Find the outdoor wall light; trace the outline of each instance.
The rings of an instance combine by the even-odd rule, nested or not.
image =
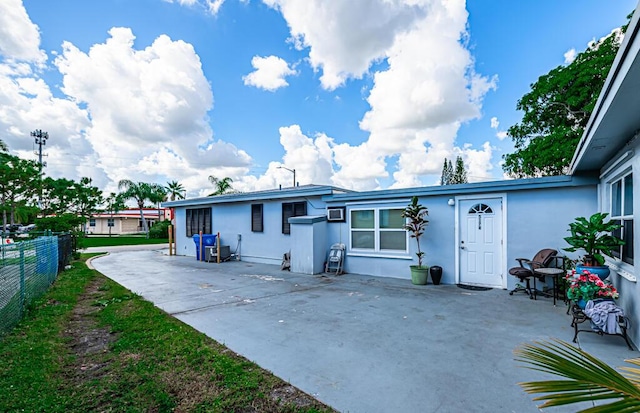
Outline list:
[[[452,198],[450,198],[447,203],[448,203],[449,206],[454,206],[455,204],[455,200]]]

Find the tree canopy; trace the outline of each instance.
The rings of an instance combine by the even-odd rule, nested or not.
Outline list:
[[[144,232],[148,235],[149,231],[147,222],[143,212],[144,204],[146,200],[153,202],[160,198],[160,192],[164,193],[164,189],[161,185],[143,182],[135,182],[127,179],[119,181],[118,188],[122,190],[121,195],[123,199],[134,199],[136,202],[139,210]]]
[[[39,169],[35,161],[25,160],[4,152],[0,152],[0,209],[2,216],[3,232],[8,222],[14,225],[16,216],[21,208],[27,207],[34,202],[39,188],[40,174]]]
[[[209,176],[209,181],[216,187],[216,191],[207,196],[215,196],[233,192],[234,191],[232,185],[233,179],[229,177],[226,177],[222,179],[218,179],[218,178],[213,176]]]
[[[559,66],[539,78],[531,87],[531,91],[524,95],[517,103],[517,109],[524,112],[521,122],[508,128],[508,135],[513,141],[515,149],[513,153],[504,155],[503,170],[509,175],[516,178],[534,177],[566,174],[574,152],[588,121],[620,45],[623,33],[626,29],[626,25],[603,38],[590,44],[586,50],[578,54],[573,62]]]
[[[167,183],[165,188],[170,200],[173,201],[177,199],[185,199],[184,192],[185,194],[185,189],[183,185],[176,181],[171,181]]]
[[[461,156],[457,156],[455,169],[454,169],[451,161],[445,158],[441,177],[441,185],[447,185],[467,183],[468,182],[467,173],[463,160]]]

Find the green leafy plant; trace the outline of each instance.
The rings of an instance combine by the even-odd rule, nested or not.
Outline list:
[[[402,227],[410,233],[410,237],[416,239],[417,247],[418,267],[422,267],[422,260],[424,253],[420,247],[420,238],[424,233],[429,221],[425,218],[428,216],[428,208],[418,203],[418,197],[413,196],[410,204],[406,206],[401,216],[409,221]]]
[[[171,222],[167,220],[164,221],[160,221],[153,225],[149,230],[149,239],[168,239],[168,228]]]
[[[572,247],[564,248],[565,251],[572,252],[582,249],[587,253],[584,259],[585,264],[590,265],[604,265],[605,261],[604,255],[611,257],[614,250],[617,250],[625,242],[611,234],[615,231],[622,227],[614,221],[605,221],[608,214],[599,212],[592,215],[588,220],[584,217],[577,217],[574,222],[569,225],[570,236],[563,239]]]
[[[545,401],[539,408],[565,405],[591,401],[615,400],[609,403],[587,408],[577,412],[600,413],[627,412],[640,412],[640,369],[636,367],[624,367],[625,375],[620,373],[602,361],[586,352],[560,340],[555,340],[555,343],[537,342],[533,344],[525,344],[515,350],[516,361],[524,363],[531,369],[560,376],[562,380],[553,380],[535,381],[519,383],[528,394],[544,394],[535,398],[536,401]],[[625,361],[636,366],[640,366],[640,358]]]

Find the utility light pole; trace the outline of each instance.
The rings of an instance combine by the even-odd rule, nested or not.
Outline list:
[[[297,186],[296,185],[296,171],[294,167],[294,169],[290,169],[286,167],[282,166],[278,166],[277,169],[283,169],[288,170],[288,171],[293,173],[293,187]]]
[[[46,163],[43,164],[42,157],[47,155],[42,153],[42,146],[46,145],[46,141],[49,137],[48,133],[41,130],[36,130],[31,132],[31,136],[35,138],[35,142],[39,148],[38,152],[34,152],[39,156],[39,164],[40,172],[42,172],[43,166],[46,166]]]

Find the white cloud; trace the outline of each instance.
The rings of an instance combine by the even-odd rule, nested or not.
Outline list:
[[[298,49],[309,48],[309,61],[314,69],[322,70],[321,83],[325,89],[332,90],[342,85],[349,78],[359,78],[366,73],[373,61],[384,58],[386,52],[392,45],[396,36],[400,33],[410,30],[416,21],[426,14],[429,2],[421,1],[379,0],[358,1],[342,0],[325,1],[321,0],[262,0],[265,4],[281,12],[289,25],[292,40]]]
[[[207,3],[208,9],[212,14],[216,15],[218,12],[220,8],[225,1],[226,0],[207,0],[206,3]]]
[[[565,64],[571,64],[575,59],[577,55],[577,52],[575,48],[573,48],[564,53],[564,60]]]
[[[368,140],[357,146],[338,144],[333,146],[336,172],[332,179],[336,184],[355,189],[372,189],[380,186],[380,180],[388,177],[387,162],[397,158],[394,186],[411,186],[425,181],[425,175],[438,175],[443,158],[463,149],[456,148],[454,141],[461,123],[480,117],[482,100],[485,94],[496,87],[497,78],[488,78],[475,73],[473,58],[465,46],[467,17],[464,1],[446,2],[427,0],[379,0],[373,5],[369,2],[308,0],[304,4],[290,0],[263,0],[266,4],[281,11],[298,46],[308,48],[311,65],[322,72],[321,81],[323,87],[330,90],[340,86],[349,78],[362,77],[376,60],[385,58],[388,68],[373,73],[373,85],[367,98],[370,108],[360,122],[360,128],[370,133]]]
[[[492,117],[490,121],[491,121],[491,128],[498,130],[500,123],[497,117]],[[499,130],[496,132],[496,136],[499,140],[503,140],[508,136],[507,131],[503,131]]]
[[[280,88],[288,86],[288,82],[284,79],[288,76],[295,75],[296,71],[290,67],[288,63],[283,59],[274,55],[266,57],[253,56],[251,63],[255,71],[243,77],[244,84],[270,91],[274,91]]]
[[[85,53],[67,41],[53,63],[62,75],[62,98],[54,97],[48,85],[25,64],[0,64],[0,132],[12,152],[23,157],[33,159],[33,141],[29,134],[32,129],[42,129],[49,133],[46,149],[47,175],[55,178],[63,176],[74,180],[86,175],[92,177],[95,185],[112,191],[116,191],[116,182],[123,178],[161,183],[171,180],[180,180],[191,193],[211,187],[206,176],[216,173],[237,177],[248,173],[251,156],[231,144],[212,137],[208,114],[213,105],[213,97],[209,83],[203,74],[199,58],[190,44],[161,35],[148,47],[137,51],[133,46],[134,36],[129,28],[114,28],[104,43],[94,45]]]
[[[468,146],[463,147],[463,160],[467,169],[468,181],[471,182],[475,182],[493,180],[492,176],[490,172],[493,168],[491,160],[493,149],[489,142],[485,142],[482,147],[482,149],[474,149]]]
[[[0,3],[0,53],[6,60],[15,61],[25,61],[40,65],[44,64],[47,59],[45,52],[40,49],[40,35],[38,27],[31,21],[21,0],[2,0]]]
[[[205,10],[213,15],[217,15],[222,5],[224,4],[225,0],[163,0],[164,2],[171,3],[176,3],[182,6],[192,7],[195,6],[201,6]]]
[[[62,91],[78,102],[86,103],[93,124],[87,129],[86,137],[99,157],[98,166],[104,168],[111,180],[116,181],[134,174],[136,180],[180,179],[195,174],[206,176],[221,168],[247,168],[251,161],[248,155],[231,144],[213,140],[207,113],[213,105],[213,97],[210,86],[202,71],[200,60],[191,45],[182,41],[174,41],[162,34],[147,48],[138,51],[133,48],[134,35],[129,28],[114,28],[109,31],[111,36],[105,43],[93,45],[88,53],[84,53],[68,42],[63,44],[63,52],[54,62],[64,77]],[[185,182],[188,190],[196,190]]]

